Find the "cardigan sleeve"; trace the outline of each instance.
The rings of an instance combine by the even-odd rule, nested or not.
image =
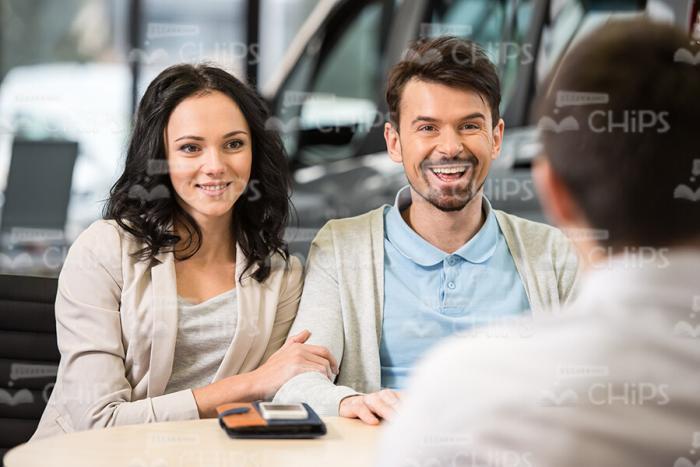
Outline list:
[[[341,368],[344,348],[344,339],[343,322],[332,232],[333,220],[320,230],[310,246],[305,275],[305,283],[297,315],[289,334],[295,334],[305,329],[309,330],[311,335],[307,343],[326,347],[335,358]],[[348,386],[337,386],[326,377],[316,372],[308,372],[296,376],[283,385],[275,396],[274,401],[280,403],[307,402],[321,415],[337,415],[340,402],[343,398],[358,393]]]

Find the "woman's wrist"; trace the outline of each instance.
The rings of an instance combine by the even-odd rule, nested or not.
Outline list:
[[[230,377],[230,383],[228,387],[231,391],[230,397],[232,402],[237,401],[253,401],[261,399],[259,385],[256,376],[255,369],[253,371],[229,377],[228,381]]]
[[[200,418],[210,418],[216,416],[216,407],[223,404],[233,402],[244,402],[256,400],[260,398],[255,379],[251,372],[243,374],[231,376],[203,387],[191,389],[199,412]]]

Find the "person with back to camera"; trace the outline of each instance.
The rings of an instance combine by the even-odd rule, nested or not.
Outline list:
[[[289,180],[284,150],[278,135],[265,129],[268,112],[254,91],[223,70],[211,66],[179,64],[162,71],[149,86],[140,102],[123,172],[111,190],[104,217],[85,230],[72,245],[60,275],[56,302],[57,338],[61,356],[57,381],[33,439],[94,428],[215,416],[215,407],[223,403],[271,398],[282,383],[300,372],[319,371],[330,378],[338,368],[326,348],[304,344],[310,333],[304,330],[286,339],[297,309],[302,287],[301,264],[288,254],[283,234],[289,211]]]

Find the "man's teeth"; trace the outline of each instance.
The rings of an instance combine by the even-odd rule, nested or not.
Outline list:
[[[434,173],[439,174],[449,174],[462,173],[466,171],[466,167],[455,167],[453,168],[433,168],[431,169]]]
[[[211,185],[207,186],[203,185],[199,185],[199,187],[205,190],[210,191],[216,191],[224,189],[229,184],[223,184],[221,185]]]

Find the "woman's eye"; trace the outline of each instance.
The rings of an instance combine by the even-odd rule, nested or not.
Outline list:
[[[243,141],[239,140],[234,140],[227,143],[226,146],[229,149],[237,149],[241,148],[244,144]]]
[[[196,152],[199,148],[196,146],[192,144],[186,144],[180,147],[181,152],[182,151],[189,154]]]

